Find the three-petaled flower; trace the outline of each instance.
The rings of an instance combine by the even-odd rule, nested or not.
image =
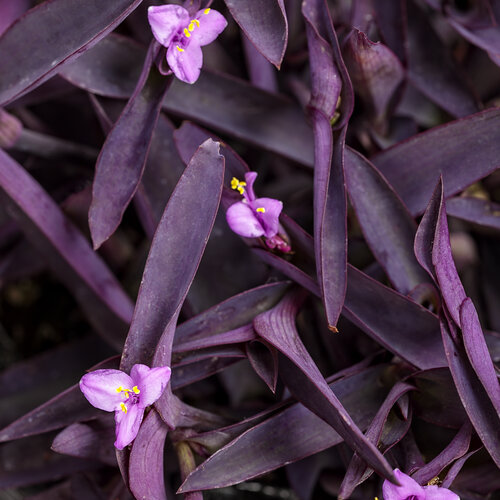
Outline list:
[[[236,202],[227,209],[226,216],[227,221],[231,229],[240,236],[251,238],[263,237],[268,247],[272,249],[277,249],[285,253],[291,252],[291,248],[284,234],[278,234],[280,230],[279,217],[283,207],[283,202],[270,198],[256,198],[253,188],[253,185],[257,176],[257,172],[249,172],[245,174],[245,181],[240,181],[233,177],[231,184],[232,189],[237,190],[243,197],[242,201]]]
[[[227,21],[219,12],[209,8],[198,11],[192,19],[188,11],[183,7],[176,5],[149,6],[148,13],[148,18],[154,37],[159,43],[167,48],[167,60],[170,67],[177,78],[187,83],[193,83],[199,78],[203,57],[201,47],[214,41],[227,25]]]
[[[383,500],[460,500],[459,496],[448,489],[439,487],[435,485],[420,486],[414,479],[400,471],[399,469],[395,469],[394,474],[401,486],[397,486],[386,479],[383,484]]]
[[[136,437],[144,415],[145,408],[158,400],[162,394],[170,378],[171,371],[170,367],[159,367],[151,368],[142,364],[137,364],[132,367],[130,376],[123,371],[112,369],[103,369],[94,371],[84,375],[80,381],[80,388],[87,400],[96,408],[110,412],[115,411],[116,435],[115,447],[120,450],[132,442]]]

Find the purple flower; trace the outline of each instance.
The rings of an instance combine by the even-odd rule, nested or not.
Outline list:
[[[402,486],[397,486],[386,480],[383,482],[383,500],[460,500],[458,495],[446,488],[441,488],[435,485],[421,486],[413,479],[399,470],[400,469],[394,469],[394,475],[401,485]]]
[[[161,367],[151,368],[142,364],[137,364],[132,367],[130,376],[121,370],[107,369],[97,370],[84,375],[80,381],[80,388],[87,400],[95,407],[108,412],[115,411],[116,433],[115,447],[120,450],[132,442],[136,437],[144,415],[145,408],[159,399],[165,388],[170,378],[171,371],[170,367]]]
[[[291,251],[289,243],[284,239],[284,235],[277,234],[280,230],[279,217],[283,207],[282,202],[271,198],[256,198],[253,188],[253,185],[257,176],[257,172],[249,172],[245,174],[245,181],[240,181],[234,177],[231,182],[232,189],[236,190],[243,196],[243,200],[235,203],[229,207],[226,213],[226,219],[231,229],[240,236],[251,238],[264,237],[267,246],[273,249],[275,248],[286,253]]]
[[[163,5],[148,7],[148,19],[154,36],[159,43],[167,48],[167,60],[170,67],[177,78],[187,83],[193,83],[199,78],[203,57],[201,47],[214,41],[227,25],[227,21],[219,12],[209,8],[198,11],[194,18],[190,17],[189,12],[183,7],[176,5]]]

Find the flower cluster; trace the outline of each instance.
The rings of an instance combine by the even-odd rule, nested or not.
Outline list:
[[[400,471],[399,469],[395,469],[394,474],[401,486],[395,485],[389,481],[384,481],[383,488],[383,500],[460,500],[459,496],[448,489],[439,487],[435,485],[420,486],[414,479]]]
[[[251,238],[263,237],[268,247],[272,249],[276,249],[286,253],[290,252],[291,248],[283,232],[279,234],[280,229],[279,218],[283,205],[281,201],[270,198],[256,198],[253,188],[253,185],[257,176],[257,172],[249,172],[245,174],[245,181],[240,181],[233,177],[231,184],[232,189],[237,190],[243,197],[242,201],[237,202],[230,206],[226,213],[226,219],[231,229],[240,236]]]
[[[132,369],[130,376],[121,370],[107,369],[97,370],[84,375],[80,381],[80,388],[87,400],[96,408],[110,412],[115,411],[116,435],[115,447],[120,450],[132,442],[136,437],[144,415],[145,408],[158,400],[162,394],[170,378],[171,371],[170,367],[159,367],[151,368],[142,364],[135,364]]]
[[[218,12],[209,8],[198,11],[194,18],[190,17],[189,12],[183,7],[176,5],[149,6],[148,13],[148,18],[154,37],[159,43],[167,48],[167,60],[170,67],[177,78],[187,83],[194,83],[199,78],[203,57],[201,47],[214,41],[227,25],[226,19]]]

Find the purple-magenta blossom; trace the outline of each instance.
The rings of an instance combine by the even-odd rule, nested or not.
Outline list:
[[[148,7],[148,18],[154,37],[159,43],[167,48],[167,60],[170,67],[177,78],[187,83],[194,83],[199,77],[203,59],[201,47],[214,41],[227,25],[227,21],[219,12],[209,8],[198,11],[194,18],[190,17],[189,12],[183,7],[176,5],[163,5]]]
[[[87,400],[96,408],[110,412],[115,411],[116,435],[115,447],[120,450],[132,442],[136,437],[144,415],[145,408],[158,400],[163,392],[170,378],[171,372],[170,367],[159,367],[151,368],[142,364],[137,364],[132,367],[130,376],[121,370],[107,369],[97,370],[84,375],[80,381],[80,388]]]
[[[252,238],[264,237],[266,243],[269,248],[276,248],[284,252],[290,252],[290,245],[278,234],[280,228],[279,217],[283,207],[283,202],[270,198],[256,198],[253,188],[253,185],[257,176],[257,172],[249,172],[245,174],[245,181],[240,181],[234,177],[231,182],[232,189],[236,190],[243,196],[243,200],[235,203],[229,207],[226,213],[226,219],[231,229],[240,236]]]
[[[395,485],[386,479],[383,484],[383,500],[460,500],[458,495],[446,488],[442,488],[435,485],[420,486],[414,479],[400,471],[399,469],[394,469],[394,475],[399,482],[400,486]]]

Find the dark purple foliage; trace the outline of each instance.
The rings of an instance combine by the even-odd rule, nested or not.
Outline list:
[[[397,476],[422,491],[441,495],[450,490],[465,500],[495,499],[500,487],[500,320],[500,173],[500,1],[396,0],[147,0],[0,0],[0,488],[8,497],[55,500],[212,499],[373,499],[396,491]],[[121,451],[114,448],[118,425],[130,444]],[[168,372],[170,383],[140,377]]]

